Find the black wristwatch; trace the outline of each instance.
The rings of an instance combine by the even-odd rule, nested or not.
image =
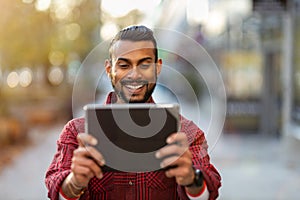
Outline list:
[[[203,178],[204,180],[203,175],[203,174],[201,170],[199,169],[192,168],[194,169],[194,179],[192,183],[188,185],[185,185],[185,187],[201,187],[203,184]]]

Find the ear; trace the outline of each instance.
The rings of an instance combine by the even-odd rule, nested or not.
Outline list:
[[[158,59],[157,63],[156,64],[156,75],[159,75],[161,71],[162,65],[162,59]]]
[[[109,78],[111,78],[111,69],[112,71],[111,61],[107,59],[105,61],[105,67],[106,73]]]

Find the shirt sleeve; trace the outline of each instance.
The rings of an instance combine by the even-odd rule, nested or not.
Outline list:
[[[76,124],[84,124],[83,119],[76,119],[67,123],[63,129],[57,142],[57,150],[51,163],[46,173],[45,182],[46,186],[48,190],[48,197],[52,200],[59,200],[59,191],[63,181],[68,175],[70,173],[71,161],[73,155],[73,151],[78,147],[77,138],[78,132],[84,131],[84,126],[76,126]]]
[[[195,195],[192,195],[187,192],[187,197],[188,195],[189,200],[208,200],[209,198],[209,193],[207,189],[205,181],[204,180],[204,185],[202,190],[199,194]]]
[[[193,122],[186,119],[182,117],[181,126],[181,131],[187,134],[188,140],[190,145],[189,150],[191,151],[193,158],[192,157],[194,167],[201,170],[203,174],[207,187],[209,194],[209,200],[213,200],[217,198],[219,194],[218,190],[221,186],[221,177],[216,169],[210,162],[210,158],[208,154],[208,147],[206,139],[204,134]],[[180,186],[179,185],[178,189],[181,199],[188,199],[187,195],[186,195],[184,187]]]

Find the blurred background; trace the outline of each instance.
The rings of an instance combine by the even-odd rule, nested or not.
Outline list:
[[[81,111],[82,107],[72,108],[72,93],[74,81],[82,63],[89,53],[100,43],[107,40],[121,29],[132,24],[144,24],[150,27],[159,27],[173,30],[183,33],[202,45],[215,62],[222,75],[226,91],[227,109],[223,132],[216,144],[210,147],[211,160],[220,172],[223,179],[219,199],[298,199],[300,186],[300,114],[300,0],[145,0],[141,1],[131,0],[0,0],[0,160],[0,186],[3,190],[0,195],[0,199],[47,199],[47,191],[44,185],[45,172],[56,149],[56,141],[65,123],[73,117],[74,109]],[[202,79],[196,76],[189,63],[185,60],[162,52],[161,56],[170,60],[189,82],[200,101],[200,110],[205,107],[209,95]],[[194,108],[190,106],[190,100],[183,87],[181,95],[185,100],[187,110],[185,115],[193,117]],[[209,119],[209,115],[204,108],[198,125],[204,129]],[[107,94],[103,85],[99,85],[97,92],[99,99]],[[179,84],[166,74],[162,74],[162,80],[166,79],[173,84]],[[156,95],[167,94],[162,87],[158,87]],[[183,44],[179,41],[172,41],[179,49]],[[90,84],[87,80],[86,87]]]

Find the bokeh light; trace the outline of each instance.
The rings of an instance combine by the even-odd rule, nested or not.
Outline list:
[[[60,19],[64,19],[65,18],[70,14],[71,10],[67,5],[62,3],[63,4],[58,4],[56,5],[55,14],[56,18]]]
[[[49,8],[51,4],[51,0],[37,0],[35,3],[35,8],[40,11],[44,11],[48,9]]]
[[[59,51],[51,51],[49,54],[48,58],[49,58],[50,63],[54,66],[59,66],[63,64],[65,56],[64,56],[63,52]]]
[[[19,76],[19,82],[22,87],[28,87],[32,82],[33,77],[32,75],[32,71],[28,68],[24,68],[26,69],[23,69]]]
[[[101,5],[102,10],[110,14],[111,16],[116,17],[120,17],[124,16],[130,12],[131,11],[135,9],[142,11],[148,11],[159,5],[161,2],[161,0],[146,0],[142,1],[138,0],[102,0]]]
[[[33,3],[33,0],[22,0],[23,3],[27,3],[28,4]]]
[[[81,65],[81,62],[78,60],[75,60],[71,61],[68,65],[67,77],[67,81],[70,83],[72,83],[76,80],[75,79],[77,72],[79,69]]]
[[[220,11],[212,11],[214,12],[210,12],[209,15],[208,20],[207,18],[205,29],[204,28],[205,33],[211,36],[216,36],[223,32],[225,30],[226,26],[226,16]]]
[[[118,27],[112,22],[106,22],[102,27],[100,31],[101,36],[103,40],[107,40],[109,39],[118,32]]]
[[[52,85],[57,86],[61,84],[64,78],[64,76],[63,72],[61,68],[57,66],[52,66],[54,67],[51,67],[49,71],[48,78],[49,81]]]
[[[80,36],[81,28],[79,24],[75,23],[71,23],[71,24],[66,25],[65,30],[66,38],[69,40],[75,40]]]
[[[204,23],[207,20],[209,11],[209,4],[208,0],[188,0],[187,3],[187,20],[190,25],[195,25]]]
[[[18,86],[19,82],[19,76],[17,72],[13,71],[14,72],[10,72],[7,77],[7,84],[10,88],[14,88]]]

